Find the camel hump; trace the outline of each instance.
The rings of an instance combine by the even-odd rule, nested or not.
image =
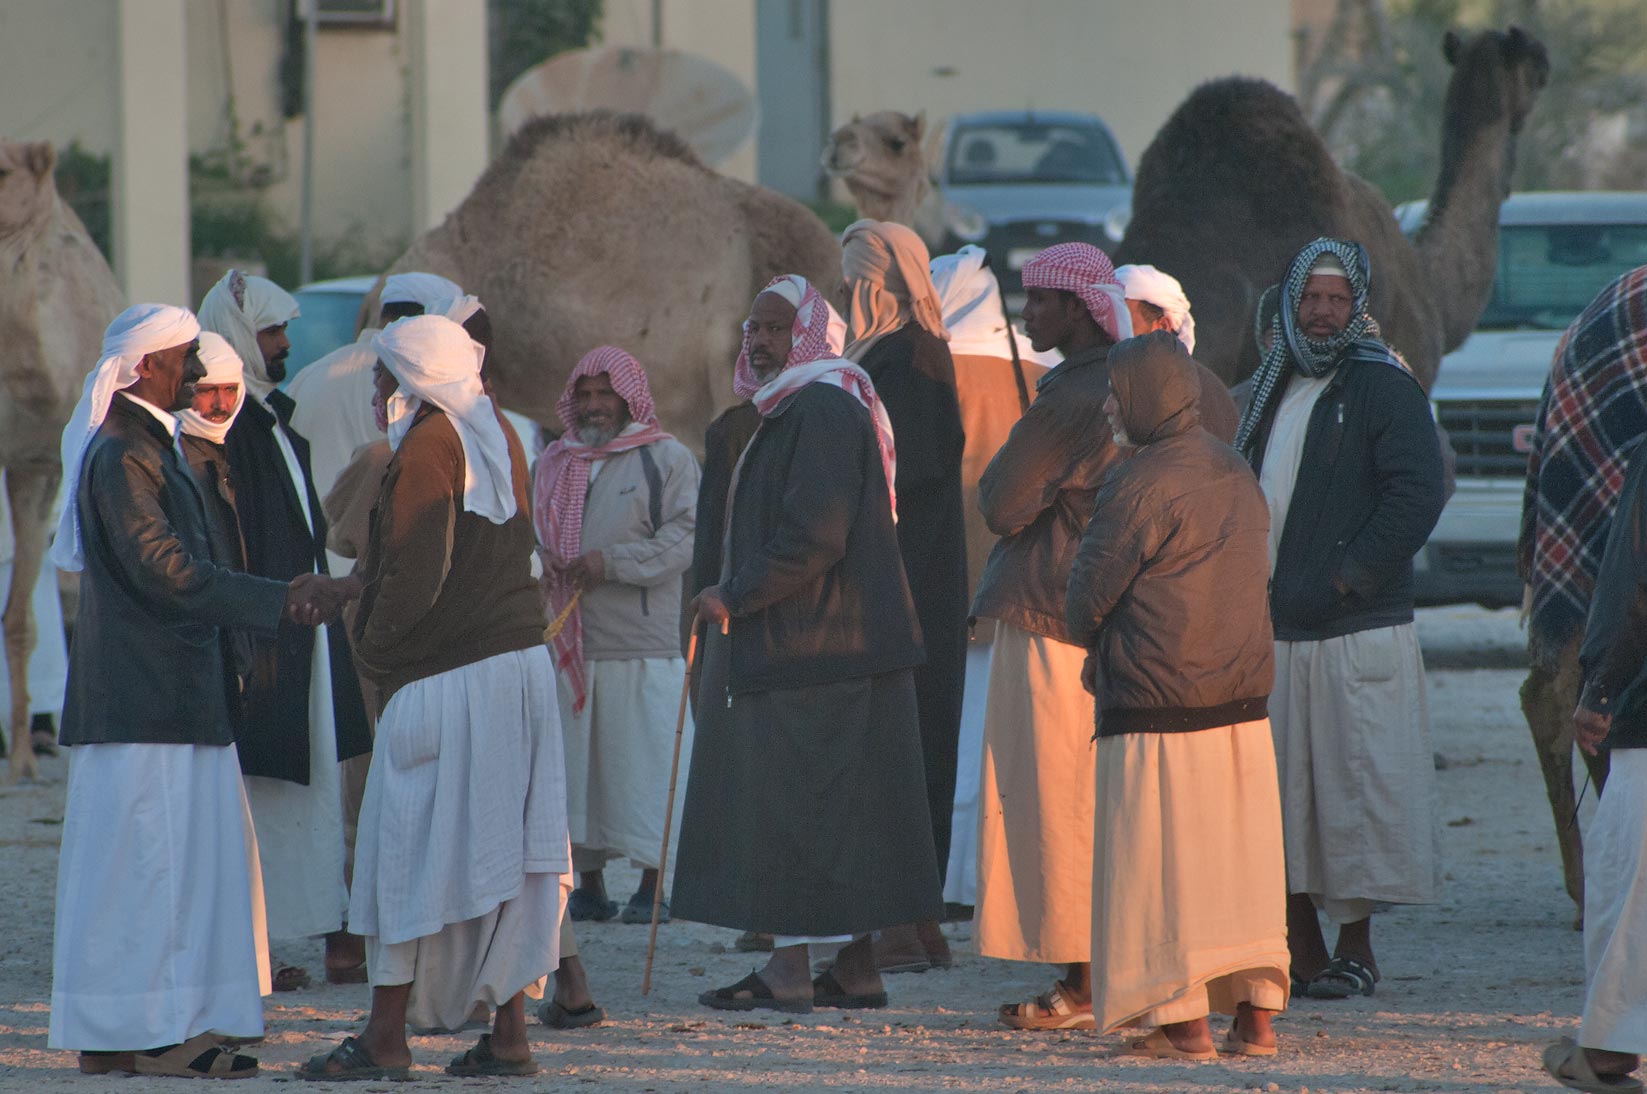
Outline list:
[[[1141,158],[1135,184],[1135,204],[1158,208],[1162,214],[1185,205],[1205,208],[1216,194],[1237,194],[1258,223],[1296,224],[1300,209],[1327,211],[1343,203],[1339,171],[1327,147],[1305,118],[1293,97],[1265,80],[1227,76],[1198,86],[1170,116]]]
[[[643,114],[598,110],[583,112],[545,115],[531,120],[518,129],[477,184],[477,191],[489,185],[487,176],[497,175],[492,184],[506,183],[519,168],[533,160],[543,145],[554,143],[576,146],[614,148],[640,157],[676,160],[712,174],[687,143],[673,132],[659,129]]]

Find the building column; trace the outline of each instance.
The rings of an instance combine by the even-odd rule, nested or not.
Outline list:
[[[487,31],[485,5],[466,0],[407,0],[405,7],[409,53],[408,78],[410,98],[413,232],[437,226],[467,195],[489,162],[490,124],[488,105]]]
[[[114,109],[116,124],[111,203],[112,245],[116,260],[116,275],[130,301],[188,305],[190,254],[185,0],[117,0],[118,43]]]

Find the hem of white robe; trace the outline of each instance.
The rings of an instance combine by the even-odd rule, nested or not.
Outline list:
[[[1584,833],[1586,989],[1578,1041],[1584,1047],[1631,1054],[1647,1054],[1647,959],[1641,955],[1639,940],[1647,921],[1647,749],[1614,749],[1606,792],[1600,797],[1594,818]]]
[[[1262,946],[1227,958],[1182,986],[1128,991],[1128,995],[1144,994],[1153,997],[1146,1006],[1135,1001],[1118,1012],[1104,1006],[1103,971],[1095,968],[1093,1008],[1098,1027],[1107,1032],[1139,1025],[1155,1026],[1206,1017],[1213,1011],[1233,1014],[1235,1003],[1249,1002],[1257,1008],[1280,1012],[1286,1009],[1290,987],[1290,956],[1283,940],[1267,940]]]

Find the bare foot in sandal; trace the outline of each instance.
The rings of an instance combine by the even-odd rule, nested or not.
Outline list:
[[[1056,981],[1049,991],[1033,999],[1020,1003],[1003,1003],[998,1010],[998,1020],[1008,1028],[1028,1030],[1094,1029],[1096,1024],[1089,1001],[1079,1001],[1062,981]]]

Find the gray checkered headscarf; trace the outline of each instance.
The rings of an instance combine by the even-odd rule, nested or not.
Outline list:
[[[1253,378],[1253,394],[1237,431],[1234,445],[1250,462],[1255,458],[1254,443],[1257,434],[1280,400],[1292,371],[1315,379],[1332,373],[1356,341],[1380,338],[1380,330],[1366,307],[1370,280],[1370,262],[1365,248],[1359,243],[1323,237],[1312,241],[1294,256],[1279,287],[1281,301],[1269,328],[1274,339]],[[1327,254],[1335,256],[1346,270],[1354,298],[1351,317],[1345,328],[1323,342],[1308,338],[1298,326],[1297,315],[1304,287],[1318,259]]]

